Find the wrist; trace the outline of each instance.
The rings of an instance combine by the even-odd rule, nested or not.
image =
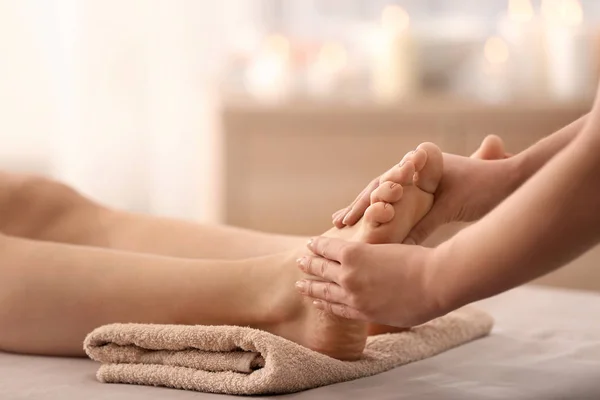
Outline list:
[[[460,261],[451,254],[452,250],[452,239],[431,250],[431,254],[427,261],[425,267],[428,277],[426,287],[426,296],[431,300],[433,312],[438,316],[444,315],[463,306],[468,303],[462,294],[461,285],[456,283],[458,279],[460,282],[459,273],[455,267]]]
[[[424,298],[428,300],[428,305],[429,313],[435,318],[446,314],[455,309],[453,306],[452,296],[450,296],[448,285],[444,281],[444,272],[441,267],[444,262],[444,257],[441,253],[441,249],[442,245],[431,249],[428,249],[430,253],[426,260],[423,269],[426,275],[424,288],[425,288]]]

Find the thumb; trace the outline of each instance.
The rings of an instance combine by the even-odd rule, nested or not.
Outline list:
[[[445,223],[445,219],[439,207],[435,207],[421,219],[411,230],[403,242],[405,244],[420,244],[428,238],[437,228]]]

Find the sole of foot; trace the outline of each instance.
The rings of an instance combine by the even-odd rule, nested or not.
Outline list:
[[[443,156],[439,148],[434,143],[422,143],[416,150],[405,155],[402,161],[380,176],[380,185],[371,193],[371,204],[365,212],[360,229],[360,240],[371,244],[392,243],[401,243],[416,223],[429,211],[433,204],[434,194],[442,177],[443,167]]]

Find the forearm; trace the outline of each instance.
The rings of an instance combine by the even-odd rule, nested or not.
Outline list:
[[[511,164],[518,173],[514,175],[518,181],[512,186],[517,188],[527,180],[540,169],[552,158],[573,141],[581,131],[588,118],[588,113],[577,120],[539,141],[522,152],[514,156],[510,161]]]
[[[439,297],[442,308],[450,309],[491,296],[540,276],[559,267],[594,245],[600,237],[600,215],[597,211],[600,204],[600,160],[597,156],[600,146],[596,127],[587,125],[581,135],[551,161],[537,174],[504,202],[479,222],[464,230],[437,249],[433,264],[432,291]]]

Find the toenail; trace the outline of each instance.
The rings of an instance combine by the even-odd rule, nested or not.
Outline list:
[[[306,291],[307,283],[304,281],[298,281],[295,283],[295,287],[301,292],[305,292]]]

